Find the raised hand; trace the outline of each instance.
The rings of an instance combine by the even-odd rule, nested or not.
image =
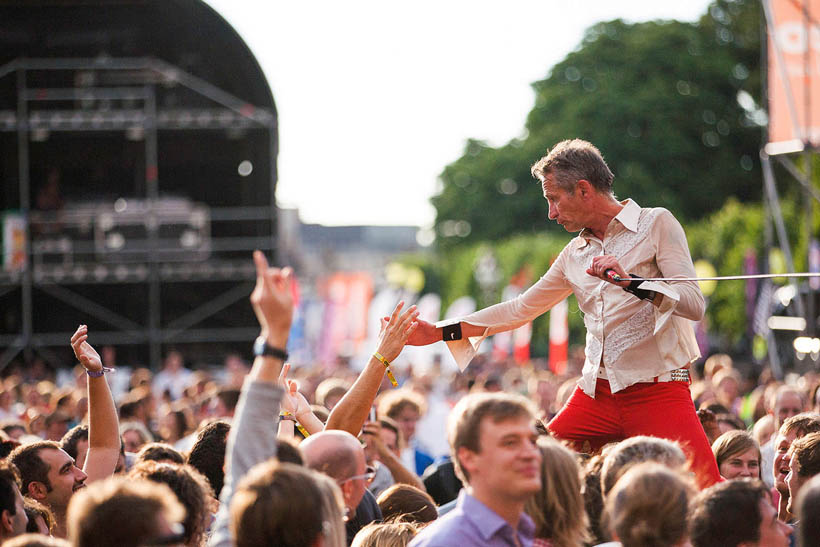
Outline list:
[[[97,351],[87,342],[88,336],[88,329],[87,325],[80,325],[71,338],[71,345],[76,357],[81,364],[87,371],[96,372],[100,371],[103,367],[101,359]]]
[[[291,290],[292,269],[288,268],[279,269],[270,267],[262,251],[255,251],[253,255],[257,273],[257,282],[250,299],[261,328],[261,335],[270,338],[269,343],[284,345],[291,326],[294,305]]]
[[[418,312],[416,306],[412,306],[403,313],[400,313],[405,302],[400,301],[395,308],[392,314],[387,322],[383,319],[377,352],[383,356],[386,360],[392,362],[400,353],[409,338],[416,329],[418,324],[416,320],[418,316]]]
[[[287,363],[284,365],[280,374],[278,384],[283,388],[284,392],[280,405],[282,409],[297,417],[307,412],[311,412],[310,405],[306,399],[298,390],[298,384],[294,381],[287,378],[291,365]]]

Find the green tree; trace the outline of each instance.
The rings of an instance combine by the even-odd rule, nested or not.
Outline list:
[[[530,165],[561,139],[577,137],[589,140],[600,148],[616,176],[615,190],[619,195],[633,197],[643,206],[665,206],[683,220],[694,220],[718,209],[731,195],[744,202],[759,198],[761,177],[757,157],[761,131],[736,100],[740,91],[759,97],[759,44],[758,31],[759,6],[756,1],[717,1],[696,25],[672,21],[631,24],[618,20],[597,24],[588,30],[579,48],[555,66],[544,80],[535,83],[536,102],[526,121],[526,137],[495,149],[477,141],[468,141],[464,155],[442,171],[442,192],[432,200],[437,212],[435,227],[440,248],[447,249],[462,242],[497,239],[519,233],[562,229],[546,221],[546,205],[529,172]]]
[[[719,211],[697,222],[686,226],[687,239],[694,260],[705,259],[714,266],[719,275],[736,275],[744,273],[744,258],[751,250],[761,263],[766,251],[764,233],[766,218],[766,212],[761,204],[743,204],[731,197]],[[707,315],[711,331],[720,333],[728,349],[739,342],[747,329],[745,283],[741,281],[718,282],[707,307]],[[784,199],[781,203],[788,238],[791,244],[797,271],[806,271],[806,230],[801,218],[802,212],[798,200]]]

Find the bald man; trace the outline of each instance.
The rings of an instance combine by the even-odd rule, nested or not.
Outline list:
[[[308,437],[299,445],[306,466],[331,477],[336,481],[342,492],[348,518],[346,526],[348,545],[360,528],[372,522],[381,519],[382,515],[374,496],[369,492],[367,487],[375,475],[375,471],[367,466],[363,447],[357,438],[344,430],[326,430]]]

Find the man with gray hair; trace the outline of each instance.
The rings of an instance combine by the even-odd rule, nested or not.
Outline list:
[[[698,420],[689,390],[689,366],[700,357],[692,322],[702,320],[706,302],[694,278],[695,273],[684,231],[672,214],[664,208],[641,208],[633,199],[617,200],[612,189],[614,177],[599,150],[586,140],[574,139],[560,142],[533,166],[530,173],[540,182],[551,219],[579,235],[568,243],[544,275],[521,296],[462,317],[433,324],[421,320],[407,344],[423,346],[443,339],[461,368],[467,367],[485,337],[525,325],[574,293],[587,329],[584,368],[575,393],[547,426],[555,437],[571,442],[579,451],[585,447],[595,451],[609,443],[637,435],[649,435],[681,442],[703,488],[721,479],[704,430]]]

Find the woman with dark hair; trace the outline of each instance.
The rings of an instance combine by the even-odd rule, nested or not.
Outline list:
[[[159,420],[159,434],[163,442],[173,446],[184,437],[187,435],[189,427],[187,417],[184,411],[166,406]]]

